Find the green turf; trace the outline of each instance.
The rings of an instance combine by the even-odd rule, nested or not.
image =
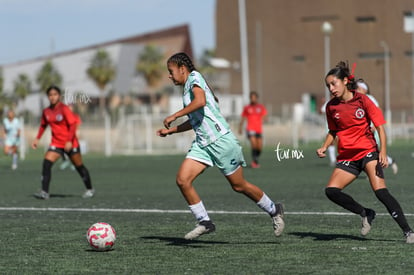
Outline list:
[[[302,146],[303,158],[278,161],[273,148],[268,147],[263,154],[260,169],[245,169],[246,178],[263,189],[273,200],[283,202],[287,211],[285,232],[280,238],[274,237],[269,217],[261,213],[257,206],[242,195],[233,192],[228,184],[216,168],[209,169],[198,178],[195,185],[208,209],[218,211],[248,211],[254,214],[211,214],[218,231],[194,241],[186,241],[181,237],[194,227],[194,220],[190,213],[103,212],[79,211],[40,211],[41,208],[110,209],[138,209],[187,210],[187,206],[175,185],[175,174],[184,156],[145,156],[133,157],[117,156],[106,158],[91,154],[85,156],[85,163],[90,171],[97,193],[93,199],[85,200],[80,197],[84,189],[77,173],[70,170],[60,171],[57,166],[53,168],[50,201],[35,200],[31,195],[40,188],[41,154],[31,152],[16,172],[9,169],[9,159],[5,157],[0,158],[1,187],[0,206],[0,219],[2,227],[0,258],[0,274],[352,274],[410,274],[414,268],[414,246],[405,244],[400,229],[388,215],[380,215],[375,219],[373,230],[365,239],[359,235],[360,218],[354,215],[320,215],[298,214],[297,212],[346,212],[324,197],[324,187],[332,169],[328,165],[328,159],[316,159],[315,147]],[[413,214],[414,185],[411,180],[413,146],[409,143],[391,146],[388,151],[397,158],[400,169],[399,175],[392,175],[391,170],[386,170],[387,184],[391,192],[400,202],[405,212]],[[107,252],[95,252],[89,248],[85,238],[85,233],[89,226],[98,221],[108,222],[116,229],[118,237],[114,250]],[[364,205],[385,214],[385,209],[375,198],[366,179],[362,177],[347,188],[347,192]],[[10,207],[30,207],[36,210],[10,210]],[[411,214],[407,219],[414,227],[414,218]],[[246,149],[246,159],[251,160]]]

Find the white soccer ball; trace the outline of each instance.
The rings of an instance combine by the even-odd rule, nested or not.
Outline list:
[[[87,240],[89,244],[94,250],[99,251],[108,251],[114,246],[116,238],[116,233],[114,229],[110,224],[103,222],[99,222],[94,224],[88,229],[86,236]]]

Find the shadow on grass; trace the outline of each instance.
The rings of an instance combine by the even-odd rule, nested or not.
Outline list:
[[[79,197],[79,195],[67,194],[50,194],[50,198],[64,198]],[[30,196],[40,200],[43,200],[37,197],[33,194],[34,195],[30,195]]]
[[[307,232],[292,232],[287,234],[297,236],[303,238],[313,238],[315,242],[316,241],[328,241],[340,239],[356,240],[360,241],[364,241],[371,240],[366,238],[352,235],[338,234],[327,234],[323,233]]]
[[[161,241],[166,242],[166,245],[178,246],[182,246],[195,247],[195,248],[200,247],[200,248],[205,246],[202,245],[209,244],[228,244],[228,242],[214,241],[193,240],[187,240],[183,238],[172,237],[154,236],[143,236],[145,237],[141,237],[141,239],[150,240],[157,240]]]

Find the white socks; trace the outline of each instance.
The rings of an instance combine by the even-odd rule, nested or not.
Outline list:
[[[189,205],[189,207],[192,213],[195,217],[198,222],[203,221],[209,221],[210,219],[204,206],[202,201],[201,201],[198,203],[193,205]]]
[[[262,197],[257,204],[260,208],[266,212],[271,216],[274,216],[276,213],[276,208],[274,203],[264,192]]]

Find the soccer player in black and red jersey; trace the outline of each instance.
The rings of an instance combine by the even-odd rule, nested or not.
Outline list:
[[[40,127],[36,138],[32,143],[32,148],[37,149],[39,141],[47,126],[50,125],[52,135],[52,139],[44,158],[42,172],[42,190],[38,193],[34,194],[35,197],[41,199],[49,199],[49,188],[51,177],[51,169],[54,163],[65,153],[67,154],[81,177],[87,190],[82,197],[85,198],[90,198],[94,196],[95,191],[92,187],[90,176],[88,170],[83,164],[78,140],[76,136],[76,117],[67,105],[66,105],[60,101],[61,91],[58,86],[51,86],[46,91],[50,104],[50,106],[44,109],[42,115]]]
[[[348,66],[345,62],[340,62],[337,66],[329,71],[325,79],[326,84],[333,98],[327,103],[326,113],[329,131],[321,148],[317,149],[318,157],[324,157],[328,146],[334,141],[336,136],[338,140],[338,153],[336,166],[325,190],[327,196],[330,200],[348,210],[362,217],[362,225],[361,234],[365,236],[370,231],[373,220],[376,214],[374,210],[364,207],[347,194],[341,191],[347,186],[363,171],[367,174],[372,188],[376,196],[385,206],[392,217],[402,229],[407,243],[414,243],[414,234],[407,222],[404,214],[398,202],[389,192],[385,184],[383,168],[388,166],[386,147],[386,136],[384,128],[385,121],[381,111],[367,96],[356,92],[356,81]],[[380,147],[379,149],[370,126],[372,120],[380,136]]]

